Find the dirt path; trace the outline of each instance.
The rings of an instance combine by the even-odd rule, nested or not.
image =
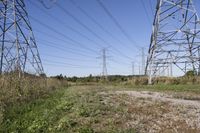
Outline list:
[[[193,106],[199,108],[200,108],[200,100],[191,100],[179,99],[175,98],[171,95],[158,92],[141,91],[140,91],[118,91],[115,93],[120,94],[129,94],[127,95],[139,98],[151,98],[152,100],[156,100],[164,102],[170,102],[171,104],[175,104],[187,106]]]

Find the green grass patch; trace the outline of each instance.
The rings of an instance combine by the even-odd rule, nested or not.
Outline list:
[[[101,95],[99,95],[99,92],[106,90],[101,87],[91,86],[76,86],[74,87],[64,88],[56,91],[45,98],[41,98],[30,102],[28,104],[18,105],[6,108],[4,116],[3,122],[0,126],[0,132],[16,132],[25,133],[30,132],[28,133],[48,132],[57,133],[68,132],[66,133],[75,132],[83,133],[106,132],[134,132],[134,129],[124,129],[122,126],[123,122],[119,120],[118,121],[113,118],[116,112],[123,114],[123,110],[120,106],[114,107],[103,103],[104,97]]]
[[[182,85],[184,84],[172,85],[161,84],[151,85],[133,85],[127,84],[129,85],[116,85],[112,86],[111,84],[110,89],[111,90],[136,90],[141,91],[139,90],[144,91],[144,90],[155,91],[162,91],[160,92],[164,91],[165,93],[165,91],[178,92],[187,92],[200,93],[200,84],[194,84],[196,85],[188,84]]]

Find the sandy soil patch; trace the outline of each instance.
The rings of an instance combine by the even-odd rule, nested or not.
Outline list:
[[[105,98],[104,102],[113,106],[123,107],[126,111],[123,115],[121,114],[116,114],[117,118],[115,119],[120,119],[122,118],[127,120],[123,124],[124,128],[133,128],[140,132],[147,133],[145,132],[152,133],[156,133],[160,132],[165,133],[200,133],[200,100],[186,100],[174,97],[173,95],[164,93],[157,92],[141,91],[112,91],[114,92],[102,93]]]

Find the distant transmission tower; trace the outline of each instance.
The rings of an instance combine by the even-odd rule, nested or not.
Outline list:
[[[24,0],[0,0],[0,14],[1,12],[0,19],[0,55],[0,74],[13,72],[17,72],[19,73],[19,77],[24,73],[40,74],[44,73],[43,68],[37,47],[36,43],[28,16],[25,5]]]
[[[107,67],[106,63],[107,65],[106,60],[106,56],[107,58],[106,53],[106,48],[103,48],[102,52],[102,56],[103,62],[102,61],[103,65],[102,71],[102,75],[106,80],[107,78]]]
[[[200,23],[199,18],[193,4],[192,0],[157,0],[157,4],[155,16],[153,24],[153,30],[151,38],[151,44],[150,44],[145,73],[149,76],[149,84],[152,84],[152,80],[159,76],[159,73],[163,73],[168,68],[171,76],[172,74],[172,67],[182,71],[184,74],[188,71],[193,71],[195,75],[199,70],[199,65],[200,57],[199,53],[200,41]]]
[[[146,74],[145,73],[145,57],[144,48],[142,46],[142,75]]]
[[[134,77],[135,73],[135,64],[136,63],[132,62],[132,74]]]

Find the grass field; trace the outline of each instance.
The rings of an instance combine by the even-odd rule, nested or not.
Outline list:
[[[120,129],[120,123],[124,120],[122,119],[116,123],[115,119],[113,117],[115,112],[119,112],[123,113],[123,109],[121,107],[111,108],[110,106],[102,104],[103,98],[97,93],[103,88],[99,87],[81,87],[79,86],[77,87],[64,88],[59,90],[45,98],[36,100],[24,105],[20,106],[16,106],[8,108],[5,115],[5,119],[1,127],[1,132],[44,132],[42,131],[49,132],[79,132],[88,133],[96,131],[111,131],[109,132],[127,131],[121,127]],[[126,129],[129,131],[133,131],[133,129]]]
[[[65,87],[57,90],[53,93],[39,99],[29,102],[25,104],[7,107],[4,116],[3,122],[0,127],[0,132],[36,132],[64,132],[68,133],[73,132],[85,133],[102,132],[117,132],[128,133],[154,131],[151,127],[155,125],[160,125],[159,127],[155,126],[155,132],[156,131],[167,131],[171,132],[178,131],[195,132],[200,131],[195,123],[191,129],[181,117],[181,113],[176,110],[185,110],[180,106],[173,107],[167,102],[161,102],[157,101],[149,102],[152,99],[138,98],[133,98],[123,94],[115,94],[116,91],[140,91],[147,90],[152,92],[156,91],[171,94],[173,91],[174,97],[178,98],[194,100],[199,100],[200,86],[198,85],[171,85],[165,86],[161,85],[151,86],[129,86],[97,85],[77,86]],[[171,121],[170,127],[167,123],[163,125],[156,121]],[[180,119],[173,120],[175,113],[180,113]],[[170,115],[167,119],[163,118],[162,115]],[[173,116],[170,111],[174,111]],[[190,117],[188,114],[188,121]]]

